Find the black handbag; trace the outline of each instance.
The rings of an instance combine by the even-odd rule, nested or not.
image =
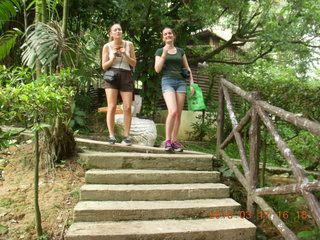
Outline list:
[[[190,71],[186,68],[182,68],[181,70],[181,74],[184,79],[186,79],[190,77]]]
[[[112,70],[108,70],[104,73],[103,78],[104,80],[110,83],[116,80],[118,76],[118,73]]]

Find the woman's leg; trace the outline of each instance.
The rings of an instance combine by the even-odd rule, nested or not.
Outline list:
[[[106,88],[105,91],[107,99],[108,111],[107,110],[106,120],[109,133],[109,136],[114,136],[114,128],[115,114],[117,102],[118,90],[116,89]]]
[[[177,134],[178,136],[181,121],[181,117],[184,104],[185,100],[185,95],[187,94],[180,92],[179,92],[177,93],[176,94],[177,112],[174,123],[173,127],[173,131],[172,134],[171,139],[173,142],[177,140]]]
[[[132,114],[131,110],[133,93],[131,92],[124,92],[120,91],[120,94],[123,102],[124,120],[124,137],[128,137],[130,135],[130,131],[132,118]]]
[[[168,113],[166,121],[166,140],[172,140],[172,134],[177,113],[178,108],[177,107],[177,102],[176,93],[174,92],[168,91],[163,93],[164,100],[165,100],[168,111]]]

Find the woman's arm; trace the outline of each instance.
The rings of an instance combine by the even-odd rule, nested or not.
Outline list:
[[[164,46],[166,47],[163,47],[163,51],[161,56],[156,56],[155,59],[155,63],[154,68],[157,73],[160,73],[161,72],[164,65],[165,60],[167,55],[168,50],[168,46]]]
[[[106,43],[103,47],[102,56],[102,69],[105,71],[111,67],[114,60],[115,60],[116,56],[114,55],[115,56],[111,59],[109,59],[109,47]]]
[[[190,72],[190,78],[189,76],[190,85],[193,84],[194,84],[194,82],[192,72],[189,66],[186,55],[184,54],[182,57],[183,66],[189,70]],[[191,93],[191,97],[194,93],[194,89],[191,85],[190,87]]]

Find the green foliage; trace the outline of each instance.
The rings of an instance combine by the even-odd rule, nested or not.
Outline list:
[[[303,200],[303,198],[299,196],[300,197],[294,196],[285,196],[281,195],[279,196],[266,196],[265,199],[275,211],[277,214],[285,223],[290,229],[296,229],[297,231],[302,230],[307,230],[302,226],[310,225],[309,220],[306,216],[302,216],[302,212],[304,211],[308,212],[309,210],[305,208],[305,204],[300,200]]]
[[[73,103],[72,106],[71,110],[72,112],[72,117],[68,126],[74,130],[79,130],[82,132],[88,132],[89,130],[89,128],[87,126],[87,114],[86,112],[81,110],[81,108],[80,108]]]
[[[0,127],[0,150],[2,150],[9,147],[11,145],[13,145],[13,143],[11,143],[12,139],[14,139],[14,137],[12,137],[12,133],[14,132],[10,131],[2,131]]]
[[[319,93],[320,85],[319,80],[308,78],[297,74],[296,69],[290,67],[283,64],[277,64],[272,61],[257,61],[256,63],[245,67],[242,66],[232,67],[226,65],[216,64],[210,66],[210,74],[225,74],[228,80],[233,82],[238,86],[248,92],[257,91],[261,92],[261,99],[286,110],[316,121],[320,121],[320,112],[318,106],[320,103]],[[310,170],[316,170],[319,166],[319,138],[288,123],[274,116],[272,118],[279,133],[293,151],[293,152],[300,161],[303,166]],[[267,163],[282,167],[286,167],[287,163],[276,146],[272,136],[269,134],[262,134],[262,141],[267,143]],[[246,103],[234,108],[238,122],[250,106]],[[235,151],[237,147],[228,146],[228,153],[233,157],[238,157],[237,151]],[[244,137],[245,146],[248,150],[248,145],[246,141],[248,134],[248,129],[244,129],[242,133]],[[231,128],[230,119],[227,117],[225,122],[228,133]]]
[[[216,124],[215,126],[216,120],[216,113],[211,112],[207,111],[209,112],[204,112],[196,117],[198,121],[196,121],[191,124],[192,128],[192,131],[188,132],[189,136],[192,140],[198,140],[200,141],[204,139],[202,138],[208,137],[210,141],[214,141],[216,136]]]
[[[71,196],[74,198],[79,198],[80,197],[80,193],[79,189],[77,189],[75,190],[71,193]]]
[[[9,206],[14,203],[13,199],[9,198],[4,198],[0,200],[0,207],[5,207]]]
[[[226,166],[222,166],[218,169],[219,171],[220,172],[221,172],[223,177],[231,177],[233,174],[233,170]]]
[[[19,12],[20,8],[20,4],[18,0],[2,0],[0,3],[0,14],[1,18],[0,25],[0,30],[1,30],[4,24],[8,21],[15,16],[16,16],[18,10]]]
[[[38,60],[40,61],[42,65],[47,65],[51,64],[55,60],[57,60],[59,65],[62,57],[65,59],[64,64],[74,65],[72,58],[69,53],[74,51],[71,47],[67,40],[63,35],[62,29],[59,23],[53,21],[49,24],[41,23],[41,22],[30,25],[26,30],[26,39],[24,43],[20,48],[24,49],[22,56],[22,62],[31,68],[33,68]]]
[[[7,233],[9,229],[10,228],[4,225],[1,225],[0,223],[0,235]]]
[[[5,86],[8,84],[15,86],[21,84],[27,84],[31,82],[32,80],[32,76],[34,72],[30,71],[30,69],[25,67],[7,67],[3,65],[0,65],[0,86],[6,87]]]
[[[309,240],[316,240],[320,238],[320,233],[319,229],[313,229],[315,230],[307,231],[303,231],[299,232],[297,236],[302,239]]]
[[[232,81],[241,88],[247,91],[258,91],[262,93],[262,99],[272,104],[273,105],[281,107],[288,111],[298,114],[302,114],[302,116],[315,120],[320,120],[320,111],[318,107],[320,99],[320,81],[312,81],[305,77],[301,77],[297,76],[296,70],[287,66],[260,61],[256,64],[250,66],[234,68],[233,70],[228,72],[228,79]]]
[[[308,169],[309,168],[307,167],[312,168],[308,170],[314,170],[319,169],[320,165],[320,137],[314,135],[306,131],[300,130],[302,131],[299,131],[297,136],[289,141],[288,142],[289,147],[290,147],[295,154],[298,159],[301,159],[301,164]]]
[[[37,236],[36,240],[49,240],[50,239],[48,235],[44,234],[46,235]]]
[[[194,142],[190,141],[192,142],[184,142],[183,145],[184,145],[186,149],[194,151],[202,152],[210,154],[215,154],[216,147],[215,142],[209,142],[204,141],[200,142]],[[164,138],[163,141],[165,140]]]
[[[17,15],[17,14],[21,9],[20,5],[20,1],[14,0],[4,0],[0,1],[0,14],[1,18],[0,23],[0,33],[5,24],[11,19]],[[0,35],[0,60],[4,59],[9,54],[11,49],[12,49],[16,42],[16,38],[21,34],[21,31],[17,29],[12,29],[14,30],[9,30]]]
[[[15,30],[9,30],[0,36],[0,60],[3,59],[8,56],[11,50],[14,46],[16,43],[17,37],[22,34],[20,33],[22,32],[17,29],[13,29]],[[0,23],[1,25],[1,20]]]
[[[0,111],[3,117],[1,124],[10,123],[17,121],[23,121],[30,124],[33,124],[35,120],[40,122],[44,121],[48,123],[53,123],[57,116],[67,119],[68,115],[67,114],[73,96],[73,92],[72,88],[62,86],[60,80],[61,80],[60,76],[51,75],[49,78],[47,75],[43,75],[38,80],[31,82],[27,79],[23,81],[30,83],[16,85],[8,83],[3,87],[0,88]]]

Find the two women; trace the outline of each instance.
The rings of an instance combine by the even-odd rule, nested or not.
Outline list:
[[[162,32],[162,38],[165,44],[164,48],[159,48],[156,52],[155,64],[154,68],[157,73],[161,73],[162,77],[162,91],[168,110],[168,115],[166,121],[166,139],[164,146],[166,151],[174,151],[179,152],[183,151],[182,145],[177,140],[177,136],[179,131],[182,111],[185,99],[187,84],[181,73],[183,67],[190,71],[190,84],[193,84],[193,79],[184,50],[174,46],[175,36],[171,28],[165,28]],[[131,140],[129,136],[131,123],[131,111],[133,88],[133,82],[131,74],[131,67],[135,67],[136,60],[133,43],[122,39],[122,30],[120,24],[113,24],[110,29],[110,36],[109,43],[105,44],[103,48],[102,59],[102,66],[103,70],[111,69],[119,73],[119,78],[113,83],[106,82],[105,89],[108,103],[107,122],[109,133],[108,143],[113,144],[116,142],[114,134],[114,123],[117,100],[119,91],[123,101],[124,119],[124,138],[122,142],[127,145],[131,145]],[[191,86],[191,93],[193,96],[194,90]]]
[[[171,28],[165,28],[162,32],[162,38],[165,44],[163,48],[158,49],[155,54],[155,64],[154,68],[157,73],[161,73],[162,77],[161,80],[162,92],[168,111],[166,122],[166,139],[164,143],[164,147],[166,151],[174,151],[179,152],[183,151],[182,145],[177,140],[177,138],[180,126],[182,112],[186,94],[187,83],[182,75],[182,68],[187,68],[190,72],[190,84],[194,84],[192,75],[184,50],[174,46],[175,35]],[[189,87],[193,96],[194,92],[193,87]]]
[[[109,68],[118,73],[117,79],[111,83],[105,82],[105,89],[108,106],[106,120],[109,132],[109,136],[107,140],[108,144],[115,144],[116,141],[114,132],[115,118],[115,113],[116,111],[118,94],[120,93],[123,102],[124,122],[124,135],[122,143],[126,145],[131,145],[130,133],[131,121],[132,116],[131,111],[132,102],[134,86],[132,77],[131,68],[136,66],[136,59],[134,47],[132,42],[122,39],[122,29],[119,23],[111,26],[109,34],[109,42],[103,46],[102,57],[102,67],[106,72]]]

